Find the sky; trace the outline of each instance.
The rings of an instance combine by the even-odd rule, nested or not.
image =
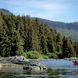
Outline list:
[[[17,15],[30,15],[32,17],[38,17],[54,21],[69,22],[78,22],[78,0],[0,0],[0,8],[3,8],[8,10],[14,14]]]

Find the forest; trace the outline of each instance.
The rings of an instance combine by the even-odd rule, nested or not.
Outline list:
[[[45,58],[43,59],[54,58],[64,58],[77,57],[78,55],[78,44],[77,42],[73,42],[70,38],[64,36],[60,33],[55,30],[54,30],[48,26],[48,25],[38,21],[38,18],[32,19],[33,18],[27,15],[28,16],[19,16],[21,15],[16,16],[13,14],[6,13],[4,12],[0,12],[0,56],[3,57],[14,56],[19,55],[17,56],[21,55],[25,56],[27,58],[36,59],[40,59]]]

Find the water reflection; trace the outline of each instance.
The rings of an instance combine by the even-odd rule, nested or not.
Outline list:
[[[43,63],[47,65],[48,69],[45,71],[32,71],[28,70],[30,71],[26,70],[23,70],[23,67],[20,65],[9,65],[5,66],[5,65],[0,68],[0,78],[78,78],[78,66],[74,66],[71,62],[72,61],[67,61],[61,60],[62,61],[58,60],[57,61],[53,60],[48,61],[46,60],[47,61],[44,60],[40,62]],[[55,63],[56,61],[56,65],[54,65]],[[57,67],[57,63],[58,61],[58,65]],[[63,63],[61,62],[63,61]],[[65,61],[65,65],[64,63]]]

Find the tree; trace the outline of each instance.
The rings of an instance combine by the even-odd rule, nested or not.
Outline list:
[[[47,54],[48,50],[47,45],[47,38],[46,37],[44,25],[42,24],[39,29],[39,33],[40,43],[41,49],[43,54]]]
[[[55,30],[55,31],[46,24],[41,23],[38,19],[39,18],[34,19],[29,16],[16,16],[12,14],[7,14],[3,12],[1,13],[0,14],[0,55],[3,56],[10,56],[21,55],[23,52],[23,54],[27,54],[28,51],[30,51],[29,55],[33,55],[30,53],[35,53],[30,50],[38,51],[37,52],[36,54],[42,54],[42,56],[46,57],[46,56],[50,58],[58,58],[59,54],[63,57],[71,57],[76,55],[77,53],[78,55],[78,49],[77,45],[73,43],[70,39],[65,37],[63,39],[63,36]]]
[[[24,47],[23,49],[24,42],[18,31],[16,31],[16,35],[15,42],[16,51],[16,55],[21,55],[24,51]]]
[[[58,52],[62,52],[62,37],[60,33],[57,33],[56,40],[56,51]]]
[[[78,42],[76,42],[75,41],[74,46],[76,53],[76,57],[78,57]]]
[[[63,58],[66,57],[70,57],[75,56],[75,51],[73,45],[72,45],[70,40],[64,37],[63,40],[63,47],[62,45],[63,56],[62,54]]]

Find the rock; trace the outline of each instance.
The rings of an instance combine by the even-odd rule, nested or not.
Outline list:
[[[30,61],[27,59],[23,56],[15,56],[14,59],[21,61]]]
[[[4,59],[0,60],[0,63],[7,64],[19,64],[23,65],[23,69],[29,70],[42,71],[46,70],[47,69],[46,66],[40,63],[39,62],[38,60],[34,60],[30,59],[32,60],[27,59],[23,56],[12,56],[14,57],[10,57],[2,58]]]
[[[0,64],[0,69],[2,66],[2,64]]]
[[[30,70],[32,70],[32,66],[23,66],[23,69]]]
[[[2,63],[10,63],[19,64],[23,64],[29,61],[28,59],[27,59],[23,56],[14,56],[10,57],[7,57],[1,60],[0,61]]]
[[[29,70],[42,71],[46,70],[47,69],[46,66],[40,63],[36,60],[29,60],[29,64],[24,66],[23,65],[23,69]]]
[[[40,66],[39,66],[23,66],[23,69],[27,70],[31,70],[34,71],[32,70],[37,71],[44,71],[48,68]]]

